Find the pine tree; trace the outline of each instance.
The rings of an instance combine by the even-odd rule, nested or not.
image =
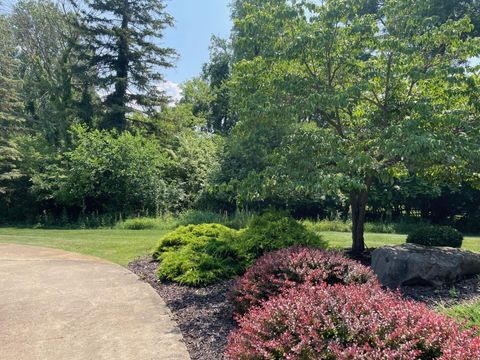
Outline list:
[[[97,87],[107,94],[104,98],[106,114],[101,127],[108,129],[115,128],[121,131],[127,128],[127,116],[133,107],[151,109],[165,102],[164,96],[156,86],[164,78],[159,72],[159,68],[172,67],[172,60],[176,53],[173,49],[158,46],[158,41],[163,37],[163,33],[166,28],[173,25],[173,19],[165,10],[166,6],[163,0],[86,0],[81,4],[74,5],[79,13],[79,25],[85,36],[85,53],[91,53],[90,64],[97,69],[95,83]]]
[[[15,146],[12,140],[13,136],[20,131],[22,124],[21,110],[22,106],[19,93],[21,83],[16,76],[18,68],[18,62],[15,57],[16,47],[10,24],[5,16],[0,16],[0,34],[2,34],[2,41],[0,41],[0,142],[0,194],[4,194],[8,192],[10,188],[9,184],[14,180],[21,176],[16,166],[20,158],[20,155]]]

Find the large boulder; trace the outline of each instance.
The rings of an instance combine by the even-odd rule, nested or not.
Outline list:
[[[412,244],[404,244],[397,246],[386,246],[375,250],[372,255],[372,267],[380,282],[384,285],[393,288],[403,285],[430,285],[438,287],[451,284],[466,276],[476,275],[480,273],[480,255],[472,252],[454,248],[446,247],[430,247]]]

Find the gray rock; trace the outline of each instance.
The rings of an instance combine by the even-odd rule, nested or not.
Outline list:
[[[450,285],[466,276],[480,274],[480,254],[474,253],[469,251],[447,247],[429,247],[412,244],[404,244],[397,246],[386,246],[375,250],[372,254],[372,268],[381,283],[386,286],[393,288],[403,285],[430,285],[438,287],[444,285]]]

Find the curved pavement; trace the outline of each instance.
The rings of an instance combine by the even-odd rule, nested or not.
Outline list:
[[[132,360],[189,360],[188,354],[179,331],[171,319],[171,314],[163,301],[153,289],[125,268],[100,259],[55,249],[5,244],[0,244],[0,359],[5,360]]]

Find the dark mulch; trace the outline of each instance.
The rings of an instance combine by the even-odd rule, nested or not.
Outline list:
[[[432,307],[438,306],[440,304],[449,307],[463,302],[475,300],[480,300],[480,279],[479,275],[474,277],[465,279],[456,283],[451,286],[447,286],[439,288],[435,288],[430,286],[403,286],[400,290],[404,297],[423,302]]]
[[[157,262],[148,257],[137,260],[127,265],[130,270],[152,286],[164,300],[172,312],[174,318],[182,333],[192,360],[218,360],[223,359],[223,353],[226,346],[228,336],[235,325],[233,318],[233,308],[225,296],[232,285],[232,280],[203,288],[196,288],[170,283],[159,282],[156,277]]]
[[[157,262],[148,257],[137,260],[129,264],[129,269],[153,287],[165,301],[172,312],[175,320],[183,334],[184,339],[192,360],[223,360],[223,353],[227,343],[228,335],[235,326],[232,307],[226,296],[233,282],[229,281],[204,288],[196,288],[170,283],[160,283],[156,277]],[[434,288],[426,286],[404,286],[400,290],[404,297],[423,302],[432,307],[441,303],[448,307],[469,300],[480,299],[480,277],[475,277],[458,282],[453,286],[441,288]],[[369,266],[370,251],[360,261]]]

